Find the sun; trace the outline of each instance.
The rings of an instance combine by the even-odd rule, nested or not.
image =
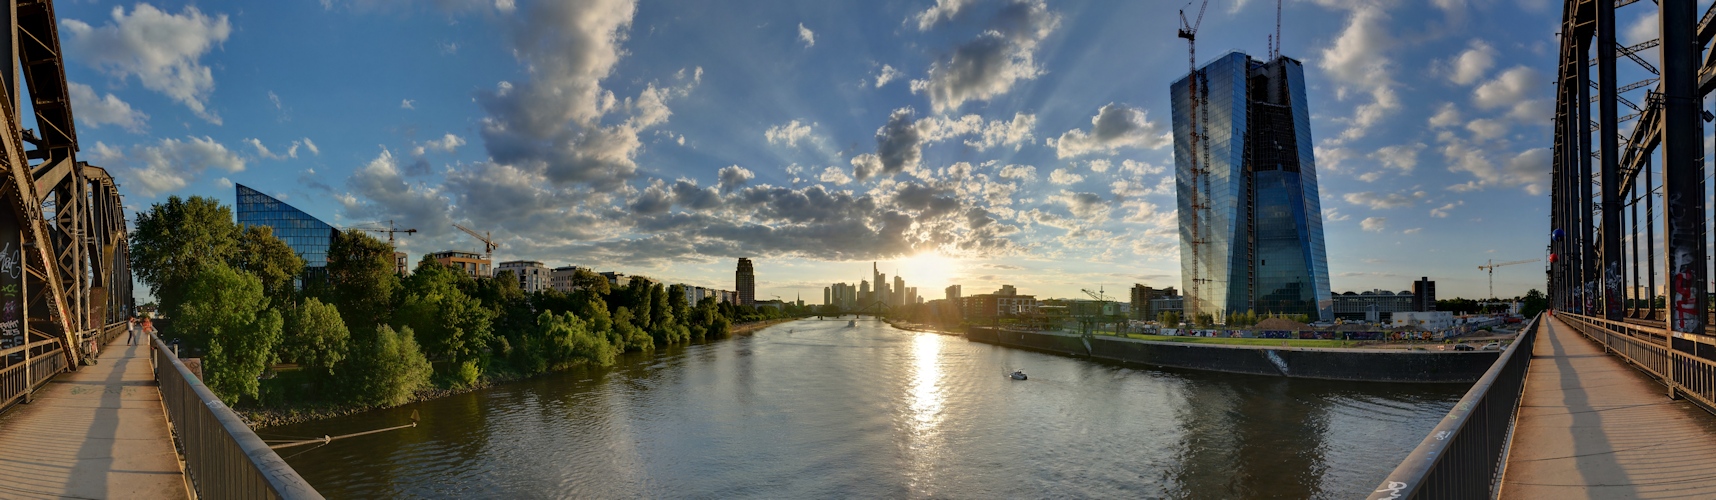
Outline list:
[[[959,260],[936,252],[927,252],[893,262],[899,276],[906,280],[907,287],[918,287],[918,294],[926,299],[940,297],[942,289],[952,284],[955,277],[962,269],[964,263]],[[897,272],[885,268],[882,272]]]

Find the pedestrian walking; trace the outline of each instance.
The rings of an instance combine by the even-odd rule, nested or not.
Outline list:
[[[137,317],[134,316],[128,319],[128,344],[132,345],[136,345],[136,341],[140,336],[140,332],[142,327]]]
[[[144,337],[147,337],[156,333],[156,331],[152,324],[152,317],[146,316],[142,319],[141,326],[141,331]]]

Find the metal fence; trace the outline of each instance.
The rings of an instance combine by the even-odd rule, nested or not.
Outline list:
[[[1604,346],[1607,352],[1613,353],[1654,377],[1668,388],[1672,397],[1685,397],[1708,411],[1716,413],[1716,363],[1695,354],[1673,349],[1670,345],[1668,332],[1660,323],[1655,325],[1627,322],[1616,322],[1594,317],[1558,312],[1559,317],[1576,331]]]
[[[1489,369],[1468,391],[1448,414],[1368,498],[1374,499],[1429,498],[1467,499],[1472,498],[1492,498],[1509,443],[1527,371],[1532,357],[1534,341],[1540,327],[1541,314],[1523,326],[1521,333]]]
[[[199,497],[225,499],[318,499],[323,498],[180,362],[165,343],[157,335],[150,335],[154,373],[175,439]]]
[[[24,357],[0,370],[0,409],[6,408],[13,404],[26,398],[29,393],[45,383],[55,375],[66,370],[65,354],[58,339],[38,341],[29,345],[0,350],[0,357]]]

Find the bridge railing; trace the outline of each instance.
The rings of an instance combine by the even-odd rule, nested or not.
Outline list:
[[[66,370],[66,362],[61,340],[56,339],[36,341],[27,345],[0,350],[0,359],[11,357],[21,357],[25,358],[0,369],[0,409],[4,409],[25,398],[27,394],[48,381],[55,375]]]
[[[1492,498],[1501,467],[1505,464],[1505,457],[1540,321],[1540,315],[1526,324],[1514,341],[1456,405],[1369,497],[1373,499],[1430,498]]]
[[[1671,348],[1666,327],[1609,321],[1605,319],[1568,313],[1557,313],[1558,317],[1583,335],[1603,345],[1609,353],[1614,353],[1655,378],[1671,390],[1671,395],[1685,397],[1707,410],[1716,413],[1716,362],[1696,355]]]
[[[193,374],[184,365],[158,336],[150,334],[151,354],[155,376],[174,436],[199,497],[229,499],[319,499],[323,498]]]

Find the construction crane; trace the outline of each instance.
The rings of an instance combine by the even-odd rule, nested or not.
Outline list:
[[[1189,195],[1191,245],[1193,265],[1189,282],[1188,300],[1184,306],[1185,313],[1191,317],[1195,317],[1202,312],[1204,297],[1201,286],[1210,279],[1203,275],[1202,268],[1204,247],[1207,243],[1204,226],[1208,217],[1209,176],[1206,170],[1209,160],[1208,144],[1204,139],[1204,127],[1208,122],[1207,88],[1201,84],[1202,76],[1197,70],[1195,52],[1195,38],[1209,0],[1203,0],[1193,21],[1188,22],[1186,11],[1191,5],[1191,1],[1179,11],[1181,25],[1176,36],[1187,40],[1189,65],[1188,82],[1190,113],[1193,122],[1188,135],[1190,144],[1189,167],[1191,188]]]
[[[1101,301],[1108,301],[1112,300],[1103,290],[1101,286],[1097,292],[1093,292],[1087,289],[1081,289],[1082,292],[1096,300]]]
[[[413,234],[418,231],[415,229],[397,229],[393,220],[369,222],[364,225],[373,225],[376,227],[366,227],[362,226],[356,227],[349,227],[348,230],[353,230],[387,234],[390,247],[395,247],[395,233],[400,233]],[[386,229],[379,227],[384,221],[386,224]]]
[[[484,260],[490,259],[493,251],[501,246],[493,241],[489,233],[485,232],[480,234],[473,230],[455,223],[455,227],[479,240],[485,245],[484,250]]]
[[[1540,259],[1535,259],[1511,261],[1500,263],[1495,263],[1490,259],[1487,264],[1478,266],[1479,269],[1487,271],[1489,275],[1489,285],[1491,298],[1492,302],[1496,299],[1493,288],[1493,273],[1496,268],[1513,265],[1536,262]]]

